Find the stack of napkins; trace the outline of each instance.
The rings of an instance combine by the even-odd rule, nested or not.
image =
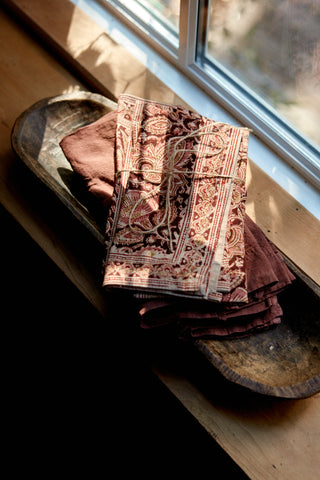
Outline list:
[[[89,191],[106,206],[106,251],[103,286],[107,288],[124,288],[131,291],[136,300],[143,328],[170,323],[176,325],[181,336],[236,335],[246,334],[279,323],[282,311],[276,295],[294,279],[279,254],[257,226],[245,215],[247,157],[249,130],[214,121],[182,107],[142,99],[129,95],[120,95],[117,112],[111,112],[95,122],[74,132],[63,139],[61,146],[73,168],[85,181]]]

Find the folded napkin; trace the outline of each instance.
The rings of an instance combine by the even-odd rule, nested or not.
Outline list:
[[[146,328],[176,323],[180,337],[227,336],[239,336],[254,331],[272,326],[281,323],[282,310],[277,298],[277,294],[290,285],[295,278],[285,264],[279,253],[257,225],[246,214],[245,221],[245,246],[246,250],[245,265],[247,279],[248,303],[226,303],[222,300],[220,304],[204,301],[174,301],[169,297],[142,299],[138,301],[138,306],[141,317],[141,327]]]
[[[80,128],[63,138],[60,145],[66,157],[74,170],[84,182],[89,192],[101,201],[103,205],[109,205],[113,196],[115,171],[119,170],[121,166],[116,165],[117,157],[114,155],[115,149],[117,114],[116,110],[111,112],[87,126]]]
[[[116,112],[111,112],[97,121],[66,136],[61,143],[61,147],[74,170],[85,182],[89,191],[106,207],[106,238],[108,246],[103,285],[131,289],[140,315],[142,328],[150,328],[161,325],[175,324],[181,337],[245,335],[277,324],[281,321],[282,311],[276,295],[289,285],[294,278],[277,250],[260,229],[245,213],[245,182],[247,159],[248,131],[213,121],[181,107],[153,102],[122,94]]]
[[[224,292],[229,293],[224,301],[246,301],[243,231],[246,193],[245,184],[247,159],[248,129],[234,127],[224,123],[218,123],[182,107],[154,102],[127,95],[121,95],[118,102],[116,145],[117,163],[122,165],[121,170],[117,171],[113,199],[108,218],[106,234],[108,248],[103,286],[116,287],[212,300],[221,301]]]

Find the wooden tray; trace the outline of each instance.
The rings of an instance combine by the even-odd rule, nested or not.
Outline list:
[[[204,355],[207,360],[229,380],[253,391],[268,395],[289,398],[304,398],[320,391],[320,288],[307,277],[286,258],[284,258],[287,264],[296,276],[297,280],[292,287],[282,294],[280,299],[284,312],[282,325],[266,332],[257,333],[243,339],[197,339],[193,345]],[[12,132],[12,147],[15,152],[40,180],[48,186],[99,241],[103,242],[102,228],[88,199],[77,183],[75,176],[59,145],[62,138],[78,128],[94,121],[106,113],[117,108],[117,104],[100,95],[87,92],[77,92],[40,101],[27,110],[17,119]]]

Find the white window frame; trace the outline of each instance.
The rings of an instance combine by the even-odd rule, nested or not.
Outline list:
[[[156,23],[151,24],[151,28],[140,22],[138,16],[133,19],[130,10],[123,7],[118,0],[71,0],[104,27],[109,35],[127,48],[143,62],[173,90],[190,105],[202,114],[237,124],[244,124],[252,129],[250,158],[262,168],[320,220],[320,161],[319,148],[278,115],[271,107],[252,92],[221,65],[217,64],[209,70],[196,63],[195,53],[197,44],[198,0],[180,0],[179,48],[170,38],[159,35],[155,29]]]

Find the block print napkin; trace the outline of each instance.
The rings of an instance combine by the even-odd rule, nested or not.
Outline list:
[[[154,102],[127,95],[119,97],[116,139],[116,157],[121,169],[117,172],[113,199],[107,223],[106,235],[108,248],[103,286],[109,287],[122,287],[137,291],[146,291],[186,296],[221,301],[223,293],[230,293],[228,301],[247,301],[245,282],[243,230],[246,192],[245,186],[247,158],[248,130],[213,121],[182,107]]]

